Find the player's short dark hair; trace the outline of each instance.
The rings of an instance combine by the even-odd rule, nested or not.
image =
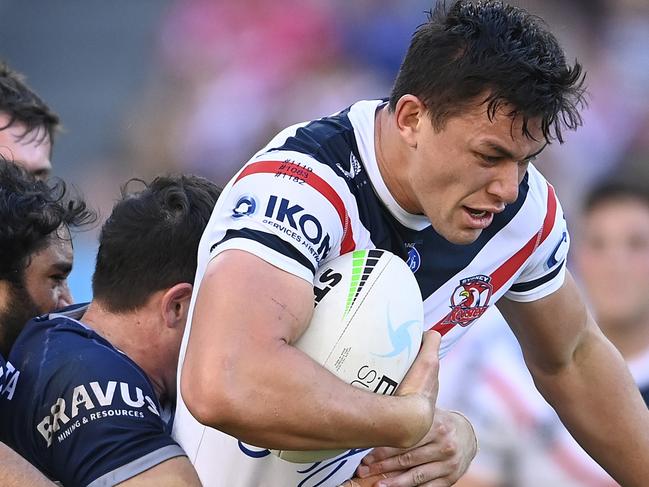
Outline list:
[[[635,180],[629,177],[608,179],[597,184],[587,192],[584,198],[582,206],[582,213],[586,216],[601,205],[622,200],[634,200],[639,201],[645,204],[649,207],[649,186],[648,182],[641,180]]]
[[[114,207],[112,213],[102,228],[93,282],[93,296],[112,312],[125,312],[137,309],[144,305],[151,294],[183,282],[193,283],[196,270],[198,245],[220,192],[217,186],[204,178],[191,175],[157,177],[148,185],[140,179],[132,179],[122,187],[122,198]],[[129,192],[129,187],[134,183],[141,183],[145,188],[138,192]]]
[[[95,220],[95,213],[87,207],[85,202],[79,197],[69,198],[65,181],[55,178],[47,182],[38,180],[18,165],[0,158],[0,279],[17,283],[21,282],[24,269],[29,265],[31,255],[47,246],[51,235],[63,224],[69,228],[82,226]]]
[[[492,119],[498,108],[506,104],[513,106],[512,116],[522,116],[524,135],[531,137],[528,127],[529,120],[540,118],[543,135],[548,142],[555,139],[563,143],[562,128],[575,129],[583,123],[579,111],[584,104],[584,75],[580,63],[568,67],[564,54],[555,37],[548,30],[543,20],[530,14],[523,9],[490,0],[472,2],[464,0],[455,1],[447,11],[444,1],[440,0],[426,22],[416,30],[398,74],[390,98],[390,109],[394,110],[399,99],[406,94],[415,95],[424,103],[431,116],[434,127],[440,131],[449,117],[460,114],[477,101],[487,103],[488,113]],[[484,101],[477,98],[486,95]]]
[[[9,120],[5,125],[0,126],[0,130],[4,130],[16,122],[20,122],[26,126],[22,138],[32,134],[39,138],[39,142],[44,141],[47,136],[52,144],[60,123],[59,117],[50,108],[26,83],[24,76],[11,69],[6,63],[0,61],[0,111],[5,113],[9,116]]]

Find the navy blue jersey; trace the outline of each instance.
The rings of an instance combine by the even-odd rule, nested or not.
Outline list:
[[[640,390],[642,396],[645,402],[648,406],[649,408],[649,386],[646,386]]]
[[[4,401],[12,400],[17,386],[20,375],[20,373],[10,362],[6,362],[3,356],[0,354],[0,404]],[[5,439],[2,430],[0,430],[0,441],[5,441]]]
[[[17,385],[20,374],[10,362],[6,362],[3,356],[0,354],[0,404],[4,401],[12,399]],[[0,429],[0,441],[4,441],[4,435]]]
[[[171,458],[184,455],[183,451],[171,438],[162,416],[162,410],[151,383],[140,367],[103,338],[77,320],[85,311],[85,306],[78,306],[64,313],[50,314],[30,321],[12,348],[9,359],[21,373],[12,397],[1,402],[0,431],[10,446],[50,477],[68,486],[112,486]]]

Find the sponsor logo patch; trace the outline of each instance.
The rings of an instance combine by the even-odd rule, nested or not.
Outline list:
[[[336,164],[337,168],[344,174],[346,178],[350,179],[354,179],[361,171],[361,165],[360,163],[353,153],[350,153],[349,164],[350,169],[347,170],[339,163]]]
[[[0,365],[0,397],[5,396],[7,400],[12,400],[15,392],[18,380],[20,374],[10,362],[5,362],[4,367]]]
[[[255,213],[257,206],[256,200],[251,196],[245,195],[239,198],[232,211],[232,217],[236,219],[245,216],[249,216]]]
[[[550,269],[554,267],[559,263],[565,260],[568,250],[568,239],[566,230],[562,235],[561,239],[555,247],[551,255],[546,263],[546,268]]]
[[[59,444],[71,436],[75,430],[80,428],[92,421],[96,421],[115,416],[127,416],[140,419],[144,418],[147,411],[160,417],[156,404],[150,396],[144,394],[143,390],[124,382],[110,381],[102,382],[94,381],[89,383],[77,385],[71,392],[59,398],[49,407],[49,411],[38,424],[36,429],[50,448],[55,438]]]
[[[416,273],[419,268],[421,264],[421,255],[413,244],[406,244],[406,246],[409,250],[408,251],[408,255],[407,264],[413,273]]]
[[[271,194],[265,211],[263,223],[277,229],[305,247],[313,258],[318,262],[324,259],[331,249],[331,236],[325,232],[318,218],[311,214],[306,212],[304,207],[291,203],[288,199]]]

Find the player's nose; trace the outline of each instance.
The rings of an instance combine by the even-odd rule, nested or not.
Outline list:
[[[487,191],[492,195],[497,197],[500,203],[511,204],[517,200],[518,196],[520,177],[519,165],[515,162],[510,164],[503,164],[494,178],[487,187]]]
[[[57,309],[63,308],[72,304],[73,304],[73,298],[70,290],[66,282],[62,287],[58,295],[57,304]]]

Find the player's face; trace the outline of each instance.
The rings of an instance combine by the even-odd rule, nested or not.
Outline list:
[[[71,304],[72,300],[67,283],[67,277],[72,267],[72,247],[68,230],[63,228],[50,236],[48,246],[32,254],[30,262],[23,272],[21,285],[4,282],[8,291],[5,295],[6,302],[0,304],[0,351],[7,353],[10,347],[28,320],[38,315],[46,313]]]
[[[72,299],[67,280],[68,276],[72,269],[73,259],[73,250],[69,231],[65,228],[61,228],[49,237],[49,245],[31,256],[31,261],[24,271],[24,276],[23,280],[25,288],[38,309],[39,313],[46,313],[72,304]]]
[[[626,198],[601,203],[582,219],[582,237],[577,242],[575,255],[579,272],[594,310],[596,317],[602,326],[614,326],[618,323],[633,323],[639,320],[646,320],[649,314],[649,205],[636,199]]]
[[[505,210],[505,205],[515,202],[518,196],[518,188],[526,172],[529,160],[539,153],[545,145],[545,140],[536,124],[530,123],[530,129],[537,141],[522,135],[522,120],[508,116],[504,108],[499,110],[493,120],[489,120],[484,104],[448,120],[442,130],[436,132],[427,112],[422,118],[408,176],[411,193],[418,211],[428,216],[435,230],[449,241],[458,244],[469,244],[476,240],[484,229],[492,223],[494,215]]]
[[[40,128],[25,135],[25,125],[19,122],[15,122],[0,132],[0,155],[6,159],[14,162],[22,166],[29,172],[39,179],[44,179],[48,177],[52,168],[50,160],[51,150],[51,142],[48,135],[44,134],[44,128]],[[0,127],[4,127],[8,123],[10,119],[7,114],[0,112]]]

